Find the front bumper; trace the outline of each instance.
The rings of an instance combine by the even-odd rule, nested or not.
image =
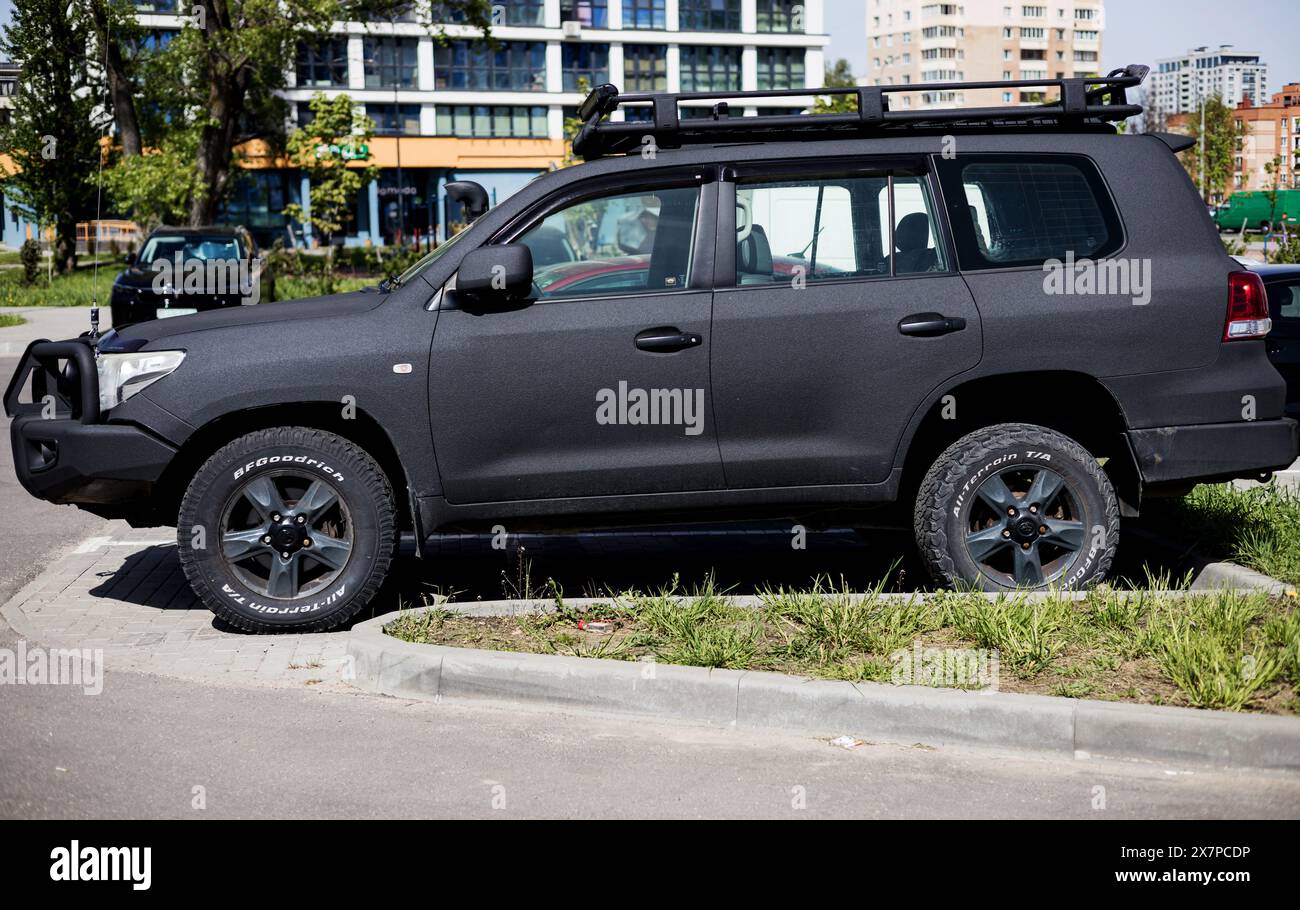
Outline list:
[[[12,419],[10,434],[16,475],[23,488],[36,497],[58,503],[74,503],[101,514],[119,517],[147,513],[152,506],[150,495],[178,448],[138,425],[123,423],[101,423],[98,405],[98,383],[93,353],[85,339],[59,342],[39,341],[30,344],[4,395],[5,411]]]
[[[114,505],[144,511],[149,507],[149,495],[176,453],[176,448],[136,426],[117,424],[86,424],[66,419],[43,419],[38,416],[26,416],[13,420],[10,434],[16,474],[23,487],[34,496],[54,502],[84,505]]]
[[[1297,421],[1284,418],[1240,423],[1179,426],[1129,431],[1128,435],[1144,484],[1148,486],[1195,482],[1217,482],[1240,478],[1254,479],[1269,472],[1289,467],[1298,457]]]

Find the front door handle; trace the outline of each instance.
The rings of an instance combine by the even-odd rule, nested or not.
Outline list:
[[[898,324],[898,329],[901,334],[920,337],[934,337],[966,329],[966,320],[961,317],[946,317],[938,313],[926,312],[904,317]]]
[[[670,353],[702,344],[702,336],[698,334],[685,332],[673,327],[647,329],[637,334],[635,338],[635,344],[637,348],[642,350],[661,353]]]

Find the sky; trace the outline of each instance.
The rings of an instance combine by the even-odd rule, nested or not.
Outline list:
[[[1153,63],[1157,58],[1175,56],[1191,48],[1204,45],[1234,44],[1239,51],[1259,53],[1270,66],[1270,88],[1277,91],[1284,83],[1300,81],[1300,60],[1295,50],[1300,46],[1300,17],[1295,0],[1107,0],[1106,5],[1106,26],[1103,37],[1103,63],[1107,70],[1133,63]],[[850,60],[855,75],[862,75],[866,58],[865,21],[866,0],[825,0],[825,20],[832,37],[827,56],[828,64],[841,56]],[[13,0],[0,0],[0,26],[8,22]]]
[[[1257,53],[1270,65],[1269,78],[1270,91],[1279,90],[1285,82],[1300,82],[1300,7],[1295,0],[1106,0],[1106,24],[1102,41],[1104,66],[1107,71],[1133,63],[1153,64],[1157,58],[1176,56],[1194,47],[1233,44],[1241,52]],[[827,54],[828,64],[841,57],[849,59],[855,75],[862,76],[866,59],[865,20],[866,0],[824,0],[831,41]]]

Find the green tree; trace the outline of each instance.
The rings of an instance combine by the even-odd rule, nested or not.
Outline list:
[[[375,178],[378,169],[372,165],[362,168],[350,167],[348,162],[356,158],[348,150],[358,150],[373,138],[374,123],[355,108],[351,98],[344,93],[331,99],[317,92],[309,102],[313,117],[309,124],[291,133],[286,144],[289,160],[305,172],[310,182],[310,204],[308,212],[297,202],[286,207],[285,214],[296,221],[307,221],[327,239],[343,228],[343,218],[362,188]]]
[[[294,60],[298,43],[314,40],[335,20],[393,20],[417,7],[432,29],[441,34],[441,27],[431,22],[432,6],[407,0],[197,0],[190,21],[167,49],[180,85],[187,86],[193,108],[203,112],[195,124],[199,131],[196,154],[197,189],[191,200],[189,223],[197,225],[214,221],[219,206],[230,189],[235,146],[250,138],[265,138],[278,145],[286,113],[275,92],[284,87],[286,61]],[[440,19],[459,13],[459,18],[488,34],[491,13],[488,0],[439,0]]]
[[[100,129],[95,120],[96,101],[103,96],[87,54],[92,32],[85,12],[60,0],[15,0],[12,21],[7,31],[0,34],[0,57],[21,61],[22,70],[8,125],[0,128],[0,148],[12,159],[12,172],[3,178],[4,191],[35,215],[38,224],[54,227],[54,266],[61,273],[76,267],[75,229],[77,222],[89,219],[95,212]]]
[[[838,94],[821,96],[815,99],[814,113],[851,113],[857,111],[857,97],[851,94]],[[848,60],[841,58],[825,71],[824,88],[855,88],[857,83]]]
[[[1238,129],[1231,109],[1216,96],[1203,99],[1204,119],[1204,150],[1205,172],[1203,181],[1200,173],[1201,151],[1201,107],[1193,117],[1190,132],[1197,144],[1182,154],[1183,163],[1189,174],[1201,189],[1207,202],[1221,199],[1232,179],[1235,156],[1238,146]]]

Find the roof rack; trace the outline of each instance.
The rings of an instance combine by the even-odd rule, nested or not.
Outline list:
[[[616,86],[607,83],[592,90],[577,109],[583,124],[573,144],[574,152],[586,160],[640,150],[648,133],[658,149],[743,140],[817,139],[932,128],[965,129],[1050,127],[1089,132],[1142,113],[1141,105],[1128,103],[1126,89],[1139,86],[1149,72],[1149,66],[1135,64],[1095,77],[1009,81],[963,82],[762,91],[620,94]],[[1059,89],[1059,100],[1044,104],[1000,107],[890,110],[888,94],[985,89],[1049,89]],[[828,95],[853,95],[858,100],[856,113],[746,117],[731,117],[728,101],[781,98],[804,98]],[[653,115],[649,121],[614,122],[605,118],[624,105],[648,107]],[[679,102],[714,101],[711,118],[680,118]]]

